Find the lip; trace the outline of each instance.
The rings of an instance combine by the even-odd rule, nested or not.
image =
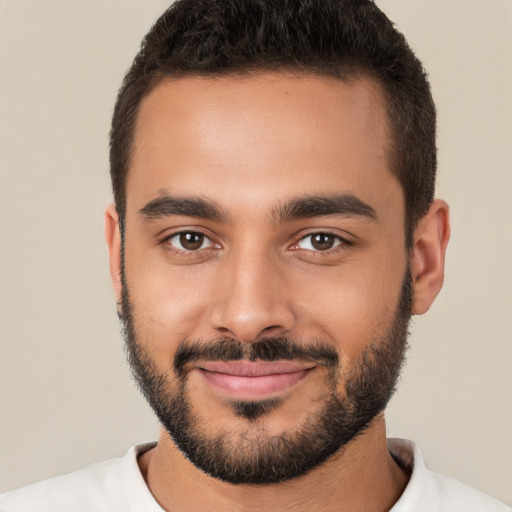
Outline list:
[[[271,397],[288,390],[307,376],[316,365],[309,363],[304,363],[288,361],[266,362],[255,362],[245,361],[223,362],[216,361],[200,363],[197,368],[208,385],[216,391],[233,399],[258,400]]]

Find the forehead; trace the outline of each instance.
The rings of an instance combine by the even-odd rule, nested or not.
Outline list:
[[[389,170],[389,131],[383,93],[378,83],[366,77],[345,81],[314,76],[301,76],[278,73],[265,73],[250,76],[206,77],[190,77],[163,80],[141,103],[135,131],[132,159],[127,182],[127,204],[139,208],[162,193],[208,196],[223,203],[228,197],[241,200],[247,194],[259,206],[284,198],[311,193],[354,193],[364,198],[374,189],[385,191],[382,185],[387,182],[396,191],[397,180]]]

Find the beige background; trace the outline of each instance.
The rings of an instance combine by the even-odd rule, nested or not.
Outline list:
[[[0,0],[0,467],[0,491],[81,467],[95,460],[122,455],[129,445],[156,437],[156,421],[131,383],[124,361],[102,234],[102,210],[110,199],[107,152],[107,134],[116,91],[145,31],[168,3],[162,0],[118,1]],[[406,35],[429,71],[439,111],[440,180],[438,191],[452,206],[453,236],[448,256],[446,286],[428,316],[415,319],[408,365],[388,413],[390,435],[412,438],[420,444],[429,466],[512,503],[512,270],[512,172],[511,159],[512,81],[512,2],[508,0],[380,0],[380,4]]]

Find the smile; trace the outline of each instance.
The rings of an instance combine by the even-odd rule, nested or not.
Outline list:
[[[287,361],[267,362],[233,361],[235,362],[206,362],[199,365],[198,370],[209,387],[225,396],[239,400],[260,400],[288,390],[307,376],[316,365],[309,363],[300,363]]]

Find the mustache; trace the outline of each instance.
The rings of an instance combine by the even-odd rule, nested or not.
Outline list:
[[[289,337],[279,337],[269,338],[253,343],[247,343],[231,337],[222,337],[206,341],[191,341],[184,339],[178,346],[174,359],[174,370],[178,376],[183,377],[186,372],[186,366],[200,360],[229,362],[243,360],[254,361],[259,360],[264,361],[295,360],[310,361],[325,367],[332,369],[336,368],[339,362],[339,356],[333,347],[322,341],[312,341],[305,343]]]

